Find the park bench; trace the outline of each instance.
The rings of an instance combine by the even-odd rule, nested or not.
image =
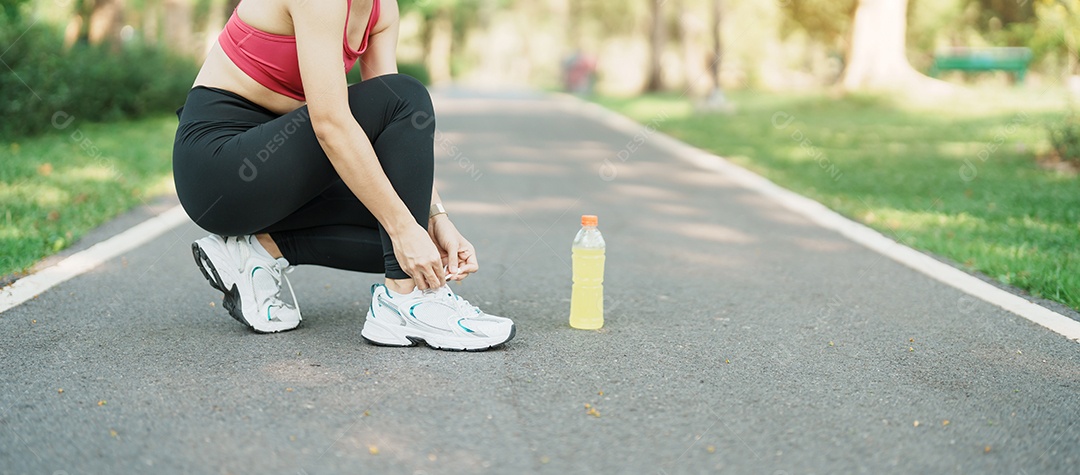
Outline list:
[[[999,70],[1014,73],[1017,84],[1022,84],[1032,56],[1031,49],[1024,47],[955,47],[938,50],[935,54],[934,61],[929,73],[934,78],[942,71],[948,70],[973,71],[992,71]]]

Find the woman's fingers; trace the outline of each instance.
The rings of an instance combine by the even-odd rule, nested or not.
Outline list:
[[[470,248],[463,248],[458,252],[459,262],[459,266],[456,274],[452,274],[452,280],[462,281],[470,274],[478,270],[478,266],[476,262],[475,254]]]
[[[443,266],[443,258],[437,246],[431,239],[426,230],[418,225],[397,236],[392,236],[395,255],[402,268],[412,279],[417,288],[423,290],[440,287],[445,284],[445,276],[442,272]]]
[[[471,264],[465,263],[459,269],[459,275],[467,275],[475,272],[479,269],[475,264]]]
[[[449,242],[446,250],[448,258],[447,266],[450,274],[455,275],[459,273],[459,249],[458,244],[454,242]]]
[[[430,270],[423,267],[415,267],[413,273],[413,281],[417,288],[421,290],[426,290],[432,287],[433,276],[431,274]]]
[[[479,267],[477,257],[475,250],[471,248],[464,249],[465,253],[461,256],[463,261],[462,266],[468,268],[470,273],[478,271]]]
[[[416,277],[414,277],[415,284],[422,290],[438,288],[445,284],[444,276],[442,274],[442,269],[441,262],[429,262],[416,267]]]

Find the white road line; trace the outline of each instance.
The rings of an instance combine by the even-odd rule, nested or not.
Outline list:
[[[779,186],[764,177],[733,164],[722,157],[700,150],[656,130],[647,137],[650,144],[668,152],[700,168],[723,174],[741,186],[759,192],[794,212],[825,228],[833,230],[866,247],[954,288],[1002,308],[1075,341],[1080,340],[1080,322],[994,286],[958,269],[902,244],[866,226],[851,220],[810,199]],[[641,133],[646,126],[598,105],[567,95],[557,95],[565,109],[597,121],[617,131],[630,135]]]
[[[98,243],[32,275],[27,276],[0,290],[0,313],[31,299],[52,287],[88,271],[117,256],[150,241],[181,224],[190,221],[181,206],[176,206],[168,210],[104,241]]]

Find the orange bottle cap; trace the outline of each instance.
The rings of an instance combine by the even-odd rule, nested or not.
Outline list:
[[[583,226],[598,226],[598,217],[595,215],[582,215],[581,222]]]

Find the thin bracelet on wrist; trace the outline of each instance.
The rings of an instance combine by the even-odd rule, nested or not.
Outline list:
[[[432,204],[429,210],[429,220],[434,218],[438,215],[443,214],[441,215],[446,215],[447,213],[445,209],[441,203],[437,202]]]

